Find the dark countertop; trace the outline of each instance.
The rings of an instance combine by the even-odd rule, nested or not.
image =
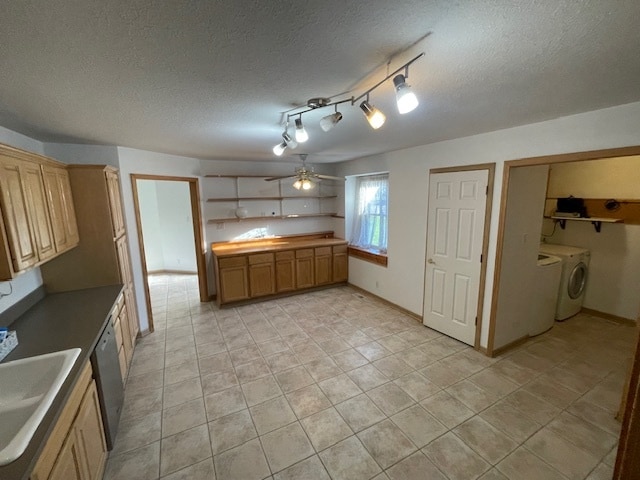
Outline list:
[[[19,344],[2,362],[73,348],[81,348],[81,352],[68,376],[32,438],[25,452],[15,461],[5,466],[0,467],[0,480],[27,480],[41,451],[45,444],[81,372],[82,368],[87,362],[108,319],[108,315],[122,290],[123,285],[113,285],[48,295],[37,303],[11,324],[10,330],[16,330]]]

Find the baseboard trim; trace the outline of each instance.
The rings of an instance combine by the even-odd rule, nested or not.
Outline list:
[[[624,325],[636,326],[638,322],[635,320],[622,317],[611,314],[588,308],[582,307],[581,312],[588,315],[600,317],[604,319],[608,320]]]
[[[354,285],[348,282],[348,286],[358,291],[366,294],[380,301],[386,305],[391,307],[413,318],[417,321],[421,323],[423,322],[423,317],[400,306],[396,304],[374,294],[360,287]]]
[[[490,355],[492,358],[502,354],[525,343],[532,337],[526,335],[509,343],[493,350],[492,354]],[[486,349],[484,349],[485,353],[486,355]]]

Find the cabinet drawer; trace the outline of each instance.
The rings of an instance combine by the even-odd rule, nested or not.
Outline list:
[[[232,267],[241,266],[245,266],[247,262],[247,256],[237,256],[239,257],[219,258],[218,263],[220,268]]]
[[[272,253],[264,253],[262,254],[257,254],[249,255],[248,260],[250,265],[253,265],[267,263],[272,263],[274,260],[274,254]]]
[[[281,252],[276,252],[275,257],[277,261],[284,260],[293,260],[295,257],[294,251],[285,251]]]
[[[331,247],[329,246],[325,247],[316,247],[315,250],[315,254],[316,256],[327,255],[331,255]]]
[[[314,253],[313,249],[300,249],[295,251],[295,254],[296,258],[304,258],[313,257]]]
[[[333,246],[333,252],[334,254],[339,253],[346,253],[347,251],[347,246],[346,244],[344,245],[339,245]]]

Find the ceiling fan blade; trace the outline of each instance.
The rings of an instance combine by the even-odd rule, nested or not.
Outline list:
[[[265,178],[265,181],[273,181],[288,178],[293,178],[297,176],[298,175],[287,175],[283,176],[279,176],[267,178]]]
[[[343,177],[338,177],[326,175],[318,174],[314,174],[313,176],[320,179],[332,180],[341,181],[345,181],[345,178]]]

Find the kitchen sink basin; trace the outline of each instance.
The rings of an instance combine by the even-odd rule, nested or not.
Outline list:
[[[8,362],[0,364],[0,466],[8,464],[15,460],[24,452],[32,437],[52,403],[79,355],[81,349],[75,348]]]

